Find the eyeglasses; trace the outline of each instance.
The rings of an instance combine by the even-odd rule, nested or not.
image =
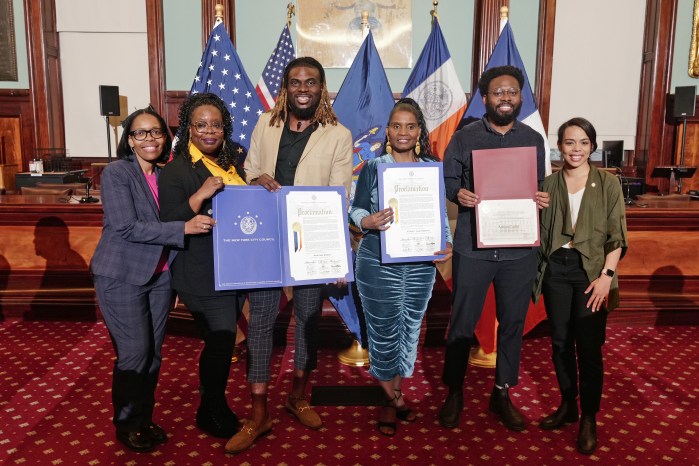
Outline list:
[[[497,98],[501,98],[502,97],[506,94],[513,98],[518,96],[519,95],[521,91],[520,89],[511,88],[509,89],[496,89],[492,91],[489,91],[488,94],[492,95]]]
[[[154,139],[159,139],[165,136],[165,132],[162,128],[153,128],[149,130],[144,130],[140,129],[132,131],[128,134],[136,140],[139,141],[145,140],[148,134]]]
[[[198,121],[200,122],[195,122],[190,124],[196,131],[198,133],[204,133],[208,131],[215,133],[222,133],[224,130],[222,122],[214,122],[210,124],[202,121]]]

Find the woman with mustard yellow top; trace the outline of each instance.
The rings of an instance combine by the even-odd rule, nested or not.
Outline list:
[[[221,438],[229,438],[237,432],[240,422],[228,405],[225,393],[236,336],[237,319],[240,308],[237,291],[215,291],[214,284],[213,236],[211,231],[215,218],[204,233],[186,236],[184,246],[171,261],[172,285],[181,300],[191,312],[204,343],[199,362],[200,402],[196,416],[197,427],[212,435]],[[162,221],[186,221],[200,214],[212,216],[212,196],[226,185],[245,185],[243,178],[239,175],[234,144],[230,139],[233,131],[231,115],[219,97],[209,92],[191,95],[181,106],[179,112],[179,138],[172,161],[165,166],[160,177],[160,215]]]

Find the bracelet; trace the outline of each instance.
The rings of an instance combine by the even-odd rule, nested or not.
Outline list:
[[[259,178],[260,177],[257,177],[252,179],[247,183],[250,185],[251,185],[256,182]]]

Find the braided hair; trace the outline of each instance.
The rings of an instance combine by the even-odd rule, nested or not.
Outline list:
[[[227,108],[226,104],[216,95],[212,93],[197,93],[189,96],[182,104],[179,109],[178,115],[179,119],[178,140],[174,152],[174,157],[183,156],[191,161],[191,156],[189,152],[190,135],[189,130],[192,115],[195,109],[204,105],[210,105],[218,109],[222,116],[222,122],[224,131],[223,138],[223,144],[220,149],[216,160],[216,164],[226,171],[232,166],[239,172],[241,171],[238,163],[237,156],[234,150],[237,146],[231,140],[233,130],[232,119],[231,115]]]
[[[419,157],[428,161],[439,161],[439,159],[433,154],[429,139],[429,133],[423,113],[418,103],[413,98],[405,97],[397,101],[390,113],[388,125],[394,114],[399,111],[408,111],[416,117],[420,130],[420,135],[418,139],[421,149]],[[387,142],[388,144],[388,136],[386,135],[384,143],[384,152]]]
[[[320,83],[322,88],[320,100],[318,106],[311,122],[312,125],[319,124],[324,125],[328,124],[337,125],[338,119],[331,105],[327,90],[327,86],[324,69],[320,63],[315,59],[311,57],[300,57],[289,62],[284,71],[283,77],[280,86],[280,90],[274,107],[270,110],[271,118],[269,124],[278,126],[288,120],[289,112],[287,87],[288,83],[288,78],[291,70],[298,67],[306,67],[318,69],[320,76]]]

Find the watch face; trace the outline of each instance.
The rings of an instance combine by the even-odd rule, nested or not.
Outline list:
[[[605,269],[604,272],[604,274],[610,277],[613,277],[615,272],[609,269]]]

